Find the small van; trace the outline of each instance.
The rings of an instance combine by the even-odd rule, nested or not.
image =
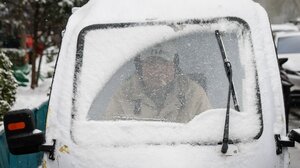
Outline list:
[[[210,167],[263,168],[272,167],[277,168],[288,167],[289,163],[288,147],[293,147],[296,142],[300,142],[300,129],[295,129],[288,133],[286,131],[284,107],[279,69],[270,26],[266,11],[258,4],[250,0],[90,0],[87,4],[75,11],[69,19],[63,38],[51,91],[47,114],[45,132],[36,128],[33,111],[25,109],[7,113],[4,120],[5,134],[10,152],[16,155],[43,152],[42,167],[71,168],[93,167],[114,168],[189,168]]]

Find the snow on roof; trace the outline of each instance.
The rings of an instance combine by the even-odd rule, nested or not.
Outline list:
[[[256,14],[255,9],[258,5],[251,0],[209,0],[211,1],[203,0],[142,0],[144,1],[136,0],[90,0],[87,4],[73,14],[68,22],[74,23],[68,25],[76,25],[80,27],[98,23],[109,23],[132,22],[156,20],[174,20],[199,18],[199,19],[216,17],[237,16],[243,19],[247,20],[254,17],[252,16]]]
[[[300,36],[300,32],[299,31],[297,32],[280,32],[276,34],[276,37],[279,38],[283,37],[296,36]]]
[[[296,32],[279,32],[275,34],[275,38],[274,39],[276,47],[280,38],[295,36],[300,36],[300,32],[298,31]]]

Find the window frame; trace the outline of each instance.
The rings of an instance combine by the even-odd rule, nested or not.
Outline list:
[[[85,39],[85,35],[90,31],[102,29],[125,28],[136,26],[152,26],[159,25],[178,24],[176,25],[185,24],[208,24],[217,23],[221,20],[227,20],[242,25],[245,29],[243,30],[243,34],[245,34],[246,30],[251,38],[251,33],[250,28],[247,22],[240,18],[234,17],[223,17],[221,18],[216,18],[208,20],[193,19],[189,19],[182,21],[161,21],[139,22],[116,23],[102,24],[95,24],[84,27],[80,32],[77,39],[76,51],[75,64],[73,80],[72,100],[71,123],[71,128],[70,130],[71,138],[75,143],[74,138],[72,131],[72,126],[75,119],[76,121],[76,114],[78,113],[77,108],[77,84],[79,80],[82,66],[83,59],[83,55]],[[255,71],[256,87],[255,85],[257,100],[257,112],[259,116],[260,120],[260,129],[256,136],[252,139],[256,140],[260,138],[263,132],[263,118],[261,100],[260,90],[259,86],[257,68],[255,59],[253,59],[253,63]],[[254,56],[253,43],[250,37],[251,51]],[[239,143],[241,140],[236,140],[232,143]]]

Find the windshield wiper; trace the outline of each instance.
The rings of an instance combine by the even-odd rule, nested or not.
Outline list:
[[[223,138],[222,146],[221,151],[222,153],[226,154],[228,149],[229,135],[229,123],[230,105],[231,95],[232,95],[234,106],[234,107],[236,111],[240,111],[236,95],[233,82],[232,79],[232,68],[231,64],[226,55],[223,42],[220,34],[219,30],[216,30],[215,33],[216,38],[220,49],[224,64],[225,71],[229,82],[229,88],[228,92],[227,105],[225,122]]]

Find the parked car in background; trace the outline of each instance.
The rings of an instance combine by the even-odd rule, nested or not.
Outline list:
[[[277,47],[278,59],[287,58],[288,60],[282,66],[285,70],[289,79],[293,85],[291,88],[291,95],[293,99],[295,99],[300,98],[300,32],[281,32],[276,34],[275,39],[275,43]]]
[[[295,24],[289,23],[285,23],[287,24],[272,24],[271,27],[273,33],[282,32],[291,32],[298,31],[299,29]]]
[[[275,38],[275,37],[277,33],[286,32],[295,32],[299,31],[299,27],[294,24],[290,23],[286,23],[284,24],[272,24],[271,26],[273,38]]]

